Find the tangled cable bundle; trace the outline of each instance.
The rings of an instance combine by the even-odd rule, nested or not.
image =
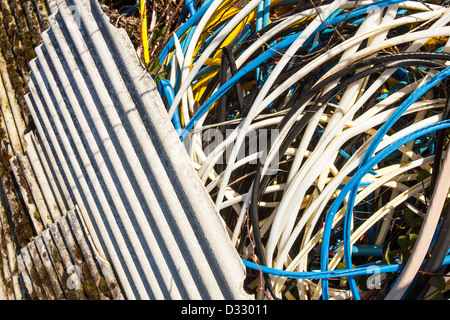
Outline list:
[[[447,207],[450,161],[447,152],[450,101],[447,94],[450,56],[450,9],[443,3],[423,1],[383,0],[379,1],[313,0],[207,0],[195,2],[191,0],[184,4],[178,28],[158,56],[160,69],[155,78],[173,124],[185,146],[194,166],[220,212],[233,243],[248,269],[246,289],[260,299],[426,299],[447,298],[450,236],[448,230],[450,211]]]

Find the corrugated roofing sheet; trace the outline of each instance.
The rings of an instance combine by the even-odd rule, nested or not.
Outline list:
[[[226,232],[224,225],[203,185],[192,167],[185,150],[169,120],[152,79],[142,66],[125,31],[112,26],[96,1],[92,0],[58,1],[54,12],[48,19],[50,29],[42,34],[43,44],[35,49],[37,58],[30,63],[31,70],[27,103],[37,128],[36,137],[27,135],[30,158],[39,159],[45,171],[35,177],[52,190],[49,203],[63,213],[77,206],[99,254],[109,261],[123,290],[124,297],[130,299],[249,299],[243,288],[245,269]]]

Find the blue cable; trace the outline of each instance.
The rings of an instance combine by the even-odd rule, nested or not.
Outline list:
[[[257,9],[256,27],[256,32],[258,32],[262,29],[263,25],[264,7],[264,2],[262,1],[258,4]]]
[[[366,164],[385,135],[388,131],[410,106],[410,105],[416,101],[437,84],[450,75],[450,67],[447,67],[413,92],[400,106],[382,126],[369,146],[358,168],[358,170],[364,165]],[[351,190],[347,205],[347,210],[344,221],[344,257],[347,268],[351,268],[352,264],[350,236],[351,232],[351,224],[353,213],[353,209],[358,189],[358,183]],[[353,278],[349,277],[349,284],[355,299],[359,298],[357,286]]]
[[[324,271],[312,271],[302,272],[281,270],[257,264],[248,260],[242,259],[244,266],[257,271],[261,271],[267,274],[294,279],[324,279],[344,277],[350,277],[373,274],[375,270],[379,273],[384,273],[401,272],[405,266],[404,264],[385,264],[379,265],[375,264],[368,264],[350,269],[343,269]],[[447,255],[442,265],[446,265],[450,264],[450,256]]]
[[[187,7],[190,14],[192,16],[197,12],[195,4],[195,0],[186,0],[185,3],[186,7]]]
[[[325,279],[343,277],[362,275],[373,273],[374,269],[374,266],[364,267],[359,267],[351,269],[343,269],[327,271],[316,271],[302,272],[288,271],[276,269],[261,265],[258,265],[245,259],[241,259],[246,267],[272,275],[284,277],[292,279]],[[381,273],[397,272],[403,270],[404,266],[403,264],[394,264],[390,265],[378,265],[376,266]]]
[[[376,7],[380,9],[391,5],[401,3],[407,0],[382,0],[374,3],[362,6],[352,11],[344,13],[339,16],[327,19],[324,22],[321,26],[319,32],[327,27],[327,25],[335,25],[340,22],[346,19],[351,19],[367,13],[374,10]]]
[[[367,245],[363,246],[352,246],[352,254],[356,255],[365,256],[382,256],[383,254],[383,247],[381,246],[370,245]]]
[[[331,16],[326,19],[318,28],[315,33],[312,34],[305,43],[306,44],[310,43],[314,38],[317,33],[322,31],[329,27],[329,26],[333,26],[346,19],[351,19],[367,13],[375,9],[375,7],[380,9],[387,6],[400,3],[407,0],[382,0],[377,2],[376,2],[369,5],[365,5],[352,11],[342,14],[336,17]]]
[[[382,246],[370,245],[363,245],[359,246],[356,245],[352,246],[352,253],[353,255],[364,256],[382,256],[383,254],[383,248]],[[341,248],[342,247],[341,242],[334,246],[336,247],[334,248],[330,248],[330,251],[334,253],[334,254],[338,252]],[[317,251],[320,252],[320,250]]]
[[[216,34],[220,32],[226,25],[226,23],[222,22],[214,31],[214,33],[211,33],[203,42],[201,47],[198,52],[199,52],[200,55],[201,53],[214,39]]]
[[[179,39],[191,26],[192,26],[200,19],[207,10],[211,4],[212,2],[211,0],[209,1],[204,3],[201,8],[184,23],[175,33]],[[158,56],[158,58],[160,62],[164,61],[165,58],[174,44],[174,38],[172,37],[165,46]]]
[[[264,10],[264,1],[262,1],[258,4],[257,9],[257,13],[256,24],[255,33],[257,33],[263,28]],[[256,79],[258,86],[261,80],[261,67],[257,66],[259,67],[256,67]]]
[[[196,29],[198,24],[198,21],[195,21],[195,22],[191,27],[188,33],[185,37],[181,42],[181,44],[183,55],[185,55],[187,51],[189,45]]]
[[[269,24],[270,20],[270,12],[271,0],[264,0],[263,9],[263,27],[265,27]]]
[[[361,180],[373,166],[404,144],[421,136],[438,130],[450,127],[450,120],[445,120],[418,130],[406,136],[401,138],[383,149],[373,157],[368,160],[355,174],[344,187],[335,200],[327,213],[323,229],[322,248],[328,248],[330,244],[330,236],[332,223],[337,212],[347,195]],[[321,250],[320,257],[322,272],[327,271],[328,267],[328,256],[329,258],[328,250]],[[327,279],[322,279],[323,298],[328,300],[328,283]],[[344,239],[347,240],[344,233]]]
[[[271,0],[264,0],[260,3],[262,10],[262,18],[261,16],[262,24],[262,28],[264,28],[269,25],[270,21],[270,12]],[[268,76],[268,72],[267,66],[263,65],[262,67],[257,67],[256,72],[256,78],[260,87],[264,83]],[[272,43],[268,46],[272,46],[276,43]],[[258,9],[259,11],[259,7],[258,5]]]
[[[239,34],[230,44],[230,46],[235,46],[244,41],[253,33],[252,30],[252,25],[249,23],[247,23],[243,28],[243,29]]]
[[[169,80],[164,79],[160,79],[159,82],[159,87],[160,95],[166,97],[169,106],[170,105],[171,105],[173,101],[174,97],[174,92]],[[176,132],[180,133],[182,129],[181,120],[178,111],[176,110],[172,118],[172,121],[176,130]]]

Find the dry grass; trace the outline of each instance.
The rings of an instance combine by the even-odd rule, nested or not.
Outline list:
[[[150,61],[147,67],[150,73],[156,74],[160,66],[157,56],[179,26],[179,20],[181,16],[182,6],[185,1],[177,0],[157,0],[147,2],[148,38],[150,53]],[[142,43],[140,27],[140,19],[139,10],[135,10],[131,13],[126,14],[122,13],[127,9],[132,7],[136,2],[125,0],[101,0],[103,9],[110,18],[113,25],[120,28],[124,28],[127,32],[132,42],[143,61],[142,54]]]

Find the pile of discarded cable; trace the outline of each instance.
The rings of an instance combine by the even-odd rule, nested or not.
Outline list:
[[[250,1],[193,0],[184,2],[177,30],[159,53],[159,69],[155,79],[169,115],[192,161],[225,223],[233,243],[248,269],[246,289],[260,299],[449,299],[449,278],[450,210],[448,204],[450,159],[447,155],[450,101],[448,97],[450,10],[446,5],[435,1],[254,0]]]

